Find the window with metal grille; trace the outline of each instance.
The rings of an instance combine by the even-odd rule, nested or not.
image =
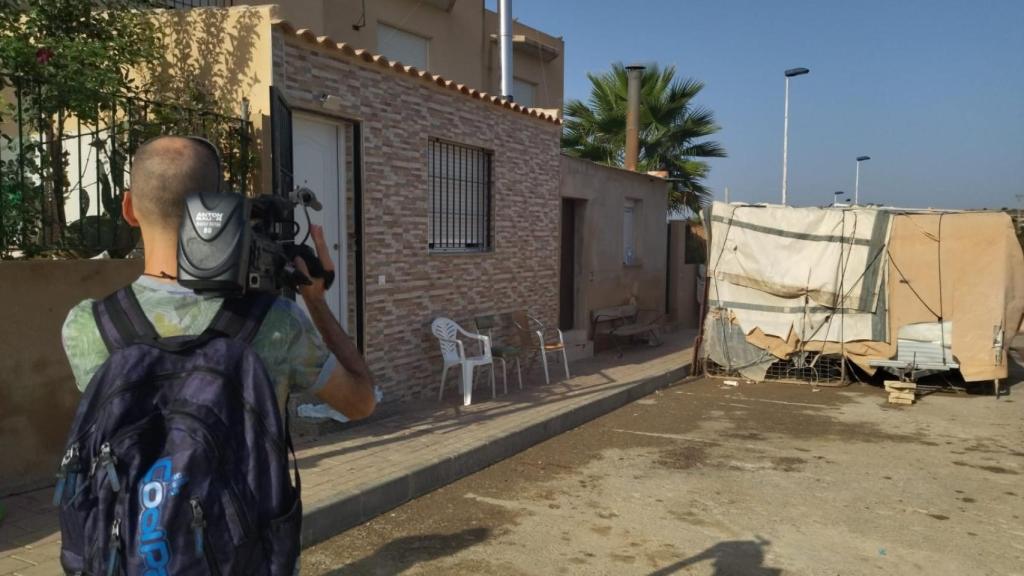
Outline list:
[[[439,252],[482,252],[491,248],[491,170],[492,154],[485,150],[431,138],[428,151],[429,203],[430,216],[428,226],[429,250]]]

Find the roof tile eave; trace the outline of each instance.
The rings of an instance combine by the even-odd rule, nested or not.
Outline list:
[[[324,47],[351,57],[357,58],[414,78],[420,79],[459,93],[558,125],[562,124],[561,119],[543,112],[536,108],[528,108],[511,101],[445,78],[440,75],[395,61],[389,60],[384,56],[365,49],[357,48],[343,42],[338,42],[328,36],[318,36],[312,30],[304,28],[300,29],[283,19],[272,19],[271,26],[308,43]]]

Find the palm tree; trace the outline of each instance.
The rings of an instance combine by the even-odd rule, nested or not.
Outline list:
[[[673,65],[661,69],[654,65],[646,68],[642,75],[641,90],[638,170],[643,171],[667,171],[672,182],[669,198],[670,211],[685,207],[697,213],[711,198],[711,193],[702,183],[710,168],[701,158],[726,157],[726,152],[718,142],[703,139],[719,131],[710,109],[690,104],[703,87],[703,83],[693,79],[676,79]],[[571,100],[566,104],[562,148],[567,154],[605,164],[622,166],[624,162],[628,79],[624,66],[617,62],[608,73],[587,75],[593,85],[588,101]]]

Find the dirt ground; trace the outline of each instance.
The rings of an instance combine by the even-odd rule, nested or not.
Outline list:
[[[1024,574],[1024,383],[998,401],[990,395],[933,393],[912,407],[889,406],[881,389],[861,384],[839,389],[777,383],[728,385],[716,380],[693,380],[668,388],[410,503],[304,552],[302,562],[303,575],[670,575],[820,575],[919,574],[942,575]]]

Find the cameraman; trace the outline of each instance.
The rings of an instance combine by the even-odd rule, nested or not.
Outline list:
[[[186,195],[196,191],[217,189],[221,176],[215,152],[198,141],[182,137],[162,136],[142,144],[134,155],[131,171],[131,190],[124,193],[122,215],[129,225],[140,228],[144,244],[144,273],[131,286],[147,316],[161,337],[201,334],[223,303],[221,297],[197,294],[177,284],[177,244]],[[251,345],[274,381],[282,414],[289,392],[309,391],[353,421],[370,416],[375,406],[372,377],[357,348],[328,309],[323,279],[311,278],[312,284],[298,288],[309,312],[309,317],[294,302],[279,297],[265,317]],[[63,344],[79,390],[84,391],[95,373],[109,355],[94,319],[91,300],[84,300],[71,310],[62,329]],[[334,270],[320,226],[313,226],[311,232],[323,269]],[[310,276],[303,260],[296,258],[295,268]]]

